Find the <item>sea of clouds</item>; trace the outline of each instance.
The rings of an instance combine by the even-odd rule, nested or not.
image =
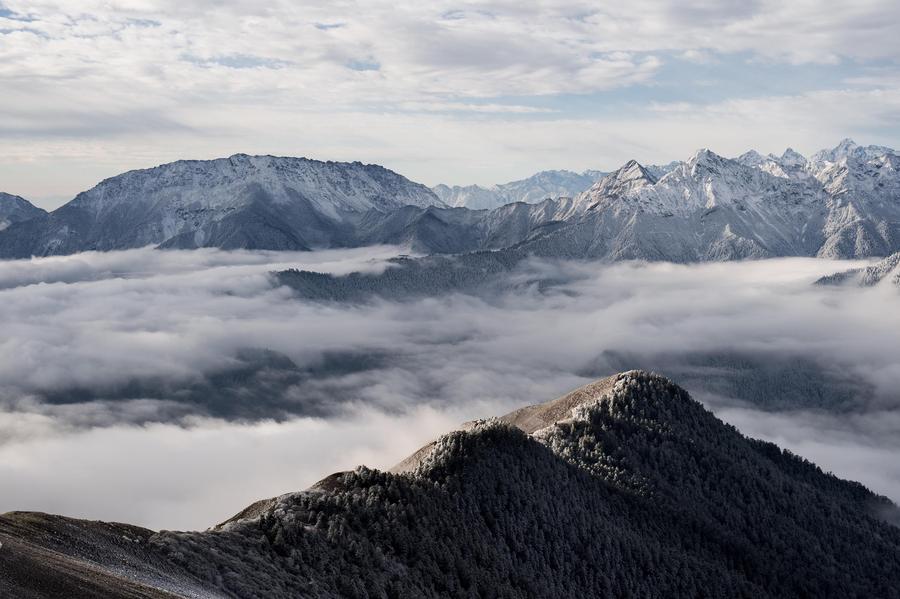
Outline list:
[[[762,406],[706,388],[694,376],[688,388],[722,418],[749,435],[772,440],[842,476],[862,481],[876,491],[900,501],[900,330],[900,289],[887,285],[866,289],[813,286],[815,279],[860,263],[796,259],[693,265],[530,261],[509,277],[530,281],[545,275],[559,283],[551,287],[519,285],[489,297],[456,294],[404,301],[373,300],[358,305],[299,301],[289,289],[277,286],[270,272],[292,267],[337,274],[383,271],[400,248],[384,247],[304,253],[139,250],[0,262],[0,480],[4,481],[0,510],[25,509],[132,522],[156,528],[204,528],[225,519],[256,499],[303,488],[332,472],[360,464],[388,468],[428,440],[467,419],[498,415],[521,405],[549,400],[606,372],[612,352],[619,367],[655,368],[663,355],[769,355],[774,363],[801,358],[836,380],[856,382],[864,389],[850,406],[775,404]]]

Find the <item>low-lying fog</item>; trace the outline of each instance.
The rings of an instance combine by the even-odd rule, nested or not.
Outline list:
[[[750,435],[771,440],[841,475],[900,501],[900,290],[889,284],[869,289],[813,286],[817,278],[861,263],[800,259],[694,265],[530,261],[510,276],[532,281],[543,276],[563,282],[542,291],[536,284],[484,298],[456,294],[394,303],[376,299],[360,305],[299,302],[288,288],[276,287],[269,271],[296,268],[341,274],[357,270],[380,273],[401,249],[385,247],[309,253],[138,250],[0,263],[0,511],[24,509],[131,522],[155,528],[204,528],[224,519],[256,499],[303,488],[334,471],[361,464],[387,468],[432,437],[469,418],[497,415],[521,405],[549,400],[596,377],[626,368],[655,368],[684,385],[724,419]]]

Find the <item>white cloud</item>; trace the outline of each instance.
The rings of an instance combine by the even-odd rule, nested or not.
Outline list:
[[[77,516],[113,518],[162,527],[205,527],[235,512],[254,499],[304,487],[334,470],[364,463],[384,468],[435,435],[466,419],[499,414],[528,403],[545,401],[605,373],[607,351],[624,355],[622,368],[646,367],[652,355],[687,356],[705,352],[768,356],[778,363],[799,355],[875,391],[840,418],[817,412],[764,413],[703,393],[722,416],[747,432],[775,440],[845,477],[858,478],[899,500],[898,472],[885,459],[896,446],[900,360],[898,293],[896,288],[844,289],[813,287],[811,281],[849,265],[814,258],[697,265],[648,264],[529,263],[526,273],[545,271],[569,281],[565,293],[518,292],[488,299],[453,295],[399,303],[378,301],[362,306],[318,305],[298,301],[283,289],[273,289],[265,272],[290,266],[342,273],[361,268],[378,271],[397,247],[305,253],[137,250],[0,263],[0,331],[0,478],[5,480],[0,509],[42,509]],[[179,393],[193,382],[240,366],[236,356],[247,347],[267,348],[289,356],[306,375],[284,388],[272,386],[272,397],[228,395],[228,402],[265,402],[251,419],[277,412],[281,422],[210,419],[212,399]],[[146,394],[110,396],[105,389],[143,381]],[[326,367],[336,354],[339,368]],[[73,386],[87,391],[75,397]]]
[[[236,152],[301,154],[322,158],[383,162],[427,183],[492,183],[549,168],[614,168],[632,156],[649,161],[671,161],[702,145],[727,149],[749,133],[761,140],[767,132],[793,146],[826,145],[847,135],[869,134],[896,114],[879,108],[863,128],[857,124],[876,103],[852,91],[871,82],[867,69],[899,55],[896,3],[872,1],[848,6],[806,2],[666,2],[650,0],[604,5],[576,0],[526,3],[378,2],[174,2],[163,0],[111,3],[96,1],[6,0],[0,23],[0,135],[8,141],[0,150],[0,178],[6,191],[55,204],[108,175],[173,159],[221,156]],[[768,101],[791,105],[784,128],[777,110],[766,120],[761,112],[748,119],[740,100],[735,100],[736,113],[720,112],[712,123],[687,116],[647,114],[648,100],[665,101],[667,91],[655,85],[671,55],[706,64],[734,54],[781,64],[842,63],[849,72],[847,93],[824,108],[812,93]],[[561,99],[548,109],[540,98],[594,93],[640,85],[648,97],[606,117],[582,114],[584,102]],[[892,107],[896,84],[884,88],[885,106]],[[482,114],[484,122],[472,123],[471,113]]]

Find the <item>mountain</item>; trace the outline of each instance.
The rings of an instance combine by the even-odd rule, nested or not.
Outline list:
[[[635,160],[630,160],[622,167],[602,178],[584,193],[577,196],[573,208],[575,213],[598,208],[605,199],[614,200],[630,195],[657,182],[657,178]]]
[[[806,179],[812,176],[809,160],[791,148],[787,148],[781,156],[771,154],[764,156],[753,150],[749,151],[734,160],[742,164],[760,169],[777,177],[795,179]]]
[[[749,439],[717,419],[667,378],[632,370],[593,383],[551,402],[522,408],[497,419],[471,422],[423,447],[386,473],[364,468],[331,475],[305,491],[256,502],[222,524],[202,532],[155,532],[128,525],[85,521],[25,512],[0,515],[0,594],[18,597],[479,597],[899,597],[900,529],[887,521],[897,517],[897,507],[856,483],[844,481],[771,444]]]
[[[35,206],[22,197],[0,192],[0,231],[3,231],[13,224],[45,215],[46,211]]]
[[[826,199],[823,193],[802,183],[776,177],[762,170],[724,158],[708,150],[702,150],[657,180],[634,160],[607,176],[575,200],[575,204],[586,209],[569,218],[564,226],[542,232],[525,241],[521,247],[541,256],[596,258],[608,260],[640,259],[684,262],[815,254],[823,241],[817,236],[818,227],[809,223]]]
[[[870,145],[866,151],[847,154],[839,147],[826,155],[840,157],[837,162],[824,162],[820,168],[789,148],[781,157],[764,157],[753,151],[731,160],[704,149],[658,178],[632,160],[574,199],[575,210],[567,214],[564,226],[544,230],[523,241],[520,247],[542,256],[589,258],[667,260],[683,262],[788,256],[815,256],[838,258],[881,256],[900,250],[900,157],[891,151],[874,158],[865,158],[875,150]]]
[[[455,207],[464,207],[472,209],[491,209],[515,202],[535,203],[543,200],[574,196],[587,189],[606,173],[590,170],[580,173],[564,170],[550,170],[540,172],[528,178],[507,183],[494,185],[487,188],[476,185],[458,186],[437,185],[432,189],[445,204]]]
[[[900,156],[894,153],[889,153],[873,158],[867,158],[854,155],[846,156],[835,162],[827,163],[816,173],[816,177],[828,195],[827,206],[827,217],[823,228],[825,242],[818,254],[827,257],[855,257],[884,256],[900,250]]]
[[[840,285],[852,283],[862,287],[869,287],[874,286],[885,280],[889,280],[895,285],[900,286],[900,251],[869,267],[848,270],[823,277],[815,282],[820,285]]]
[[[503,196],[494,188],[486,188],[478,185],[458,186],[448,186],[444,184],[439,184],[431,189],[445,204],[454,207],[464,207],[476,210],[496,208],[508,203],[507,198]]]
[[[48,215],[8,229],[0,239],[0,257],[64,254],[87,250],[124,249],[152,244],[172,248],[216,247],[227,248],[304,249],[347,245],[354,235],[349,220],[369,212],[388,212],[409,205],[421,208],[444,205],[430,190],[382,167],[357,163],[323,162],[301,158],[238,155],[209,161],[180,161],[144,170],[131,171],[104,181]]]
[[[422,253],[458,253],[509,248],[546,257],[613,260],[640,259],[684,262],[789,256],[856,258],[888,255],[900,250],[900,157],[887,147],[858,146],[847,139],[833,149],[817,153],[810,161],[790,148],[779,156],[749,152],[730,160],[705,148],[684,161],[648,168],[633,160],[594,181],[586,191],[570,196],[534,200],[570,190],[576,179],[582,183],[598,175],[550,171],[490,189],[436,187],[438,194],[382,167],[357,163],[324,163],[306,159],[240,155],[212,161],[184,161],[124,174],[105,181],[55,211],[10,224],[0,234],[0,258],[15,258],[93,250],[122,249],[152,244],[162,248],[295,249],[400,244]],[[447,206],[455,202],[476,205],[504,204],[489,210]]]
[[[831,149],[823,149],[813,154],[810,158],[809,162],[816,168],[821,168],[828,163],[836,163],[848,158],[858,161],[864,162],[888,154],[896,153],[893,149],[883,146],[872,145],[864,146],[859,145],[851,139],[846,138],[840,141],[838,145]]]

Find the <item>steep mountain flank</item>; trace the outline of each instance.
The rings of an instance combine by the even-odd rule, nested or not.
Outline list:
[[[771,444],[748,439],[720,421],[668,379],[634,370],[595,383],[547,404],[525,408],[498,419],[473,422],[421,449],[390,474],[363,468],[330,476],[308,490],[256,503],[227,522],[204,532],[161,532],[18,513],[0,517],[0,571],[13,573],[0,578],[0,591],[26,597],[45,579],[72,589],[71,580],[94,573],[93,583],[78,588],[83,596],[155,597],[166,591],[178,596],[235,597],[627,597],[899,597],[896,581],[900,579],[900,530],[880,518],[896,516],[895,506],[856,483],[842,481]],[[83,543],[68,543],[62,534],[85,539]],[[28,576],[46,570],[50,578]]]

